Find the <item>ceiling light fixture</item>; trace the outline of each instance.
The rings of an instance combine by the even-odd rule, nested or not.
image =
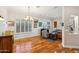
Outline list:
[[[26,14],[25,17],[24,19],[27,20],[33,20],[33,19],[30,15],[30,6],[28,6],[28,11],[27,9],[28,13],[28,17]],[[26,10],[26,7],[25,8]]]
[[[0,16],[0,21],[3,21],[4,20],[2,16]]]

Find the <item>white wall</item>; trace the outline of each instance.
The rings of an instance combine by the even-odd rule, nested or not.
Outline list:
[[[69,27],[70,21],[69,23],[70,17],[71,15],[75,15],[79,17],[79,6],[65,6],[64,9],[64,20],[65,24],[64,29],[64,38],[63,43],[64,47],[75,48],[79,48],[79,27],[78,29],[78,34],[71,33],[67,27],[68,25]],[[79,23],[79,21],[77,22]],[[77,25],[79,26],[79,24]],[[78,18],[78,20],[79,20],[79,19]]]
[[[53,17],[55,18],[51,19],[51,32],[56,29],[55,27],[54,29],[54,21],[57,21],[57,25],[57,29],[62,29],[61,22],[62,24],[62,10],[63,6],[62,8],[61,6],[57,8],[54,10],[54,14]]]
[[[7,26],[6,22],[8,18],[8,14],[6,9],[2,7],[0,7],[0,16],[2,16],[5,20],[4,21],[0,21],[0,34],[1,36],[3,31],[4,32],[6,30]]]

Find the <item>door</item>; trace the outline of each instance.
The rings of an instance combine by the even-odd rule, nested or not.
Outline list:
[[[63,15],[64,24],[63,33],[63,39],[62,42],[63,40],[63,45],[64,47],[73,48],[79,48],[79,7],[73,6],[65,6],[63,9],[64,14]]]

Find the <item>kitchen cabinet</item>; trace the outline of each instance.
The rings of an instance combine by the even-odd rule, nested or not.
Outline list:
[[[11,35],[7,36],[0,36],[0,53],[11,53],[13,49],[13,41],[14,43],[13,36]]]

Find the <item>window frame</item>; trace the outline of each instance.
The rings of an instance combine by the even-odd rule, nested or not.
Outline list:
[[[15,29],[14,33],[17,34],[28,33],[32,32],[32,21],[30,21],[22,19],[17,19],[15,22],[15,27],[14,31]],[[20,32],[17,32],[17,28],[16,28],[18,20],[20,23]],[[21,21],[24,21],[24,32],[21,31]],[[28,30],[26,32],[26,26],[25,28],[26,25],[25,21],[26,21],[28,25],[27,26]],[[30,24],[28,23],[31,23],[31,31],[29,31],[30,27],[29,26]]]

